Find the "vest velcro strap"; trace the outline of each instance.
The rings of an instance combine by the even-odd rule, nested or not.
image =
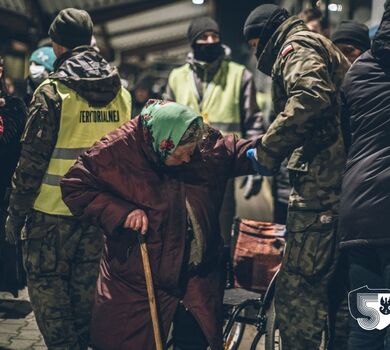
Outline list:
[[[208,124],[214,128],[223,132],[240,132],[241,128],[241,125],[238,123],[217,123],[212,122],[212,123]]]
[[[86,150],[89,148],[56,148],[53,150],[52,157],[54,159],[58,159],[73,160],[77,159],[78,156]]]
[[[47,185],[56,186],[60,186],[60,181],[61,181],[63,176],[57,175],[48,174],[46,173],[43,179],[42,183]]]

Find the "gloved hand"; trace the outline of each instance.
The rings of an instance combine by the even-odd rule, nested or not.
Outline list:
[[[6,220],[5,228],[5,232],[6,240],[11,244],[16,244],[20,239],[21,235],[21,231],[24,225],[24,221],[21,221],[13,220],[9,215]]]
[[[246,154],[249,159],[251,160],[253,168],[258,174],[265,176],[272,176],[274,175],[273,171],[260,164],[257,159],[257,150],[256,148],[252,148],[248,150],[247,150]]]
[[[240,188],[244,188],[244,198],[247,199],[251,198],[251,197],[256,195],[260,192],[262,184],[263,178],[261,175],[257,174],[255,175],[249,175],[244,178],[240,186]]]

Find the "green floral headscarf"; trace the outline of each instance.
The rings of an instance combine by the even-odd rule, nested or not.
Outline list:
[[[154,151],[158,154],[161,160],[164,161],[169,155],[173,153],[186,131],[193,122],[199,123],[199,126],[202,127],[203,123],[202,117],[195,113],[193,110],[186,106],[173,102],[157,100],[149,100],[145,105],[140,115],[143,127],[143,131],[146,142],[151,143]]]

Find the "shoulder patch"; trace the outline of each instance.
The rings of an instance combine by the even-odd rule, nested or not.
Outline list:
[[[287,45],[286,48],[285,46],[281,52],[281,56],[283,57],[287,56],[290,52],[294,51],[294,48],[292,44]]]

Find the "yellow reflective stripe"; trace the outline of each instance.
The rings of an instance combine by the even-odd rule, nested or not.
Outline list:
[[[55,186],[59,186],[60,184],[60,182],[63,176],[58,175],[46,174],[45,175],[42,181],[43,185],[44,184]]]

